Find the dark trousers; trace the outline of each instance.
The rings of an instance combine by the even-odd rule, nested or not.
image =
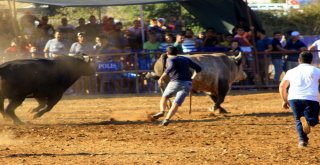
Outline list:
[[[306,134],[303,131],[302,123],[301,123],[300,119],[303,115],[305,117],[308,122],[309,122],[310,126],[314,126],[318,124],[319,122],[319,102],[315,101],[305,100],[289,100],[289,103],[294,115],[295,119],[296,126],[297,132],[299,135],[299,139],[302,141],[308,142],[308,138]]]

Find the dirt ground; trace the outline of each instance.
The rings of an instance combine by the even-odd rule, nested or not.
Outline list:
[[[203,95],[192,96],[192,114],[188,115],[189,97],[167,127],[159,127],[159,121],[153,122],[148,121],[147,114],[158,111],[159,94],[87,96],[66,96],[55,106],[53,110],[37,120],[32,120],[32,115],[29,111],[36,106],[36,102],[31,99],[25,101],[23,105],[16,110],[17,115],[28,124],[21,126],[16,126],[11,123],[0,118],[0,164],[10,164],[14,165],[21,164],[96,164],[298,164],[320,164],[320,126],[313,128],[310,136],[310,146],[306,149],[298,149],[297,144],[297,136],[291,111],[282,109],[280,96],[276,91],[258,92],[233,91],[227,96],[223,106],[231,113],[223,115],[209,113],[208,109],[212,104],[209,98]]]

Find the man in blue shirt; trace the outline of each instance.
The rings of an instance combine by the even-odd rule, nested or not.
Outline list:
[[[297,31],[293,31],[291,34],[292,39],[288,41],[286,46],[285,48],[292,51],[305,51],[307,50],[307,46],[300,40],[300,33]],[[286,70],[292,69],[293,68],[299,65],[298,64],[299,53],[295,53],[293,54],[288,54],[287,60],[286,63]]]
[[[165,112],[166,104],[167,100],[174,94],[176,93],[176,97],[166,117],[161,124],[163,126],[167,126],[171,117],[177,112],[179,106],[181,106],[185,98],[189,93],[192,87],[192,79],[197,75],[192,73],[189,69],[190,68],[194,69],[197,73],[201,71],[201,67],[188,58],[183,56],[177,56],[177,48],[170,45],[167,49],[167,53],[168,57],[167,62],[167,67],[162,75],[158,81],[159,86],[164,86],[165,80],[164,82],[165,77],[170,76],[170,81],[167,86],[164,92],[160,101],[160,112],[152,116],[155,119],[157,119],[164,116]]]

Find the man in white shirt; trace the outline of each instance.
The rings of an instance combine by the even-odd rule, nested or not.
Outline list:
[[[311,52],[305,51],[300,53],[298,59],[299,65],[296,67],[287,71],[286,75],[285,75],[280,84],[279,89],[280,94],[283,100],[282,107],[286,109],[291,108],[295,117],[296,127],[299,136],[299,140],[298,147],[307,147],[309,138],[307,136],[310,132],[310,126],[315,126],[320,122],[318,117],[319,113],[319,99],[318,90],[320,75],[320,69],[317,68],[311,65],[313,56]]]

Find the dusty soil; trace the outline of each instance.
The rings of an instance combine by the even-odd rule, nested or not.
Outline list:
[[[159,121],[153,122],[148,121],[147,114],[158,111],[159,94],[90,96],[66,96],[56,106],[53,110],[37,120],[32,120],[32,114],[28,111],[37,105],[33,99],[25,101],[23,105],[16,110],[17,115],[28,124],[21,126],[16,126],[11,123],[0,118],[0,164],[117,164],[300,164],[320,164],[320,126],[313,128],[310,136],[310,146],[306,149],[298,149],[297,144],[297,138],[292,112],[281,108],[281,100],[277,92],[254,92],[232,91],[223,105],[230,113],[225,115],[213,114],[207,110],[212,104],[208,97],[200,95],[193,97],[192,115],[188,115],[189,97],[174,118],[168,127],[159,127]]]

